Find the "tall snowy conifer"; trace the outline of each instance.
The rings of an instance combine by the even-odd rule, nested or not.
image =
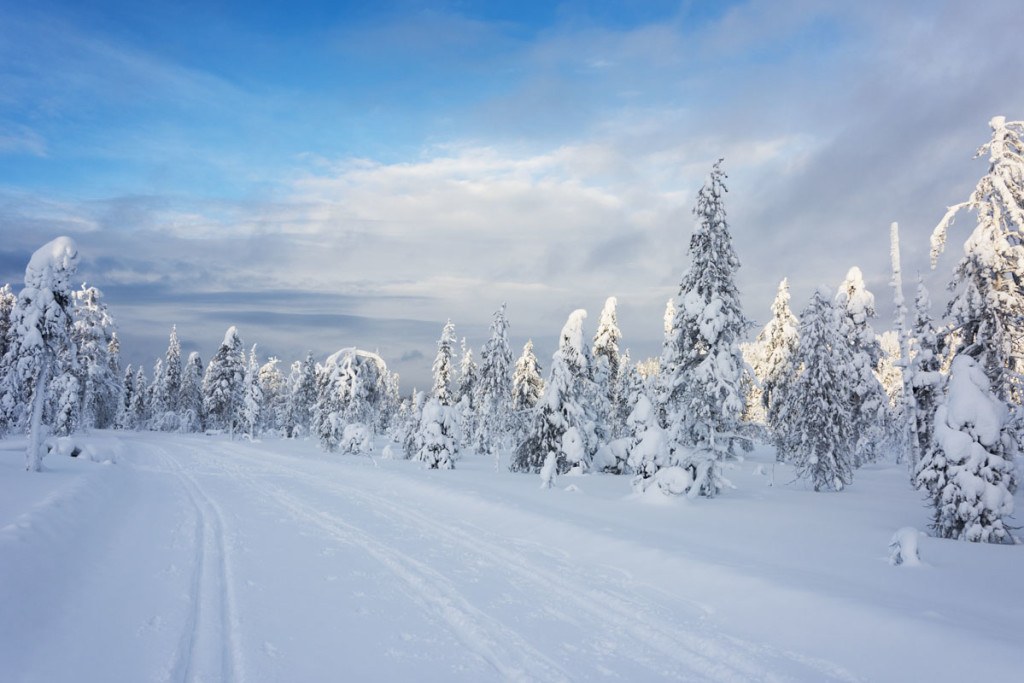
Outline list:
[[[512,355],[508,340],[508,330],[509,326],[505,313],[506,307],[504,303],[494,314],[490,328],[491,335],[483,350],[483,360],[477,394],[477,408],[479,416],[475,441],[478,449],[481,453],[495,454],[506,442],[506,438],[511,428],[510,414],[513,392]]]
[[[244,353],[241,340],[236,327],[232,326],[226,331],[224,339],[215,355],[208,364],[203,383],[204,410],[208,427],[225,430],[234,433],[237,415],[243,399],[243,381],[245,372]]]
[[[73,294],[74,306],[73,336],[75,340],[79,362],[78,379],[81,390],[81,423],[84,428],[110,427],[116,415],[120,393],[120,372],[111,362],[111,346],[116,340],[113,320],[102,298],[102,292],[96,288],[84,285]]]
[[[310,433],[312,425],[313,410],[317,399],[316,363],[312,353],[308,352],[305,360],[301,365],[297,378],[293,385],[289,410],[291,427],[292,430],[290,436],[305,435]]]
[[[4,284],[0,289],[0,360],[5,355],[11,340],[11,318],[17,299],[12,290],[10,284]]]
[[[238,420],[239,426],[248,436],[251,441],[259,435],[262,424],[263,393],[259,381],[259,370],[260,366],[257,356],[257,347],[254,343],[248,357],[242,381],[242,400],[239,407]]]
[[[453,374],[453,363],[454,345],[456,341],[454,324],[448,320],[437,343],[438,351],[432,367],[433,377],[433,383],[432,396],[437,399],[444,406],[453,405],[453,392],[452,388]]]
[[[958,354],[953,360],[945,396],[937,409],[931,446],[918,463],[916,485],[927,492],[934,510],[932,528],[939,537],[979,542],[1014,543],[1006,520],[1014,512],[1013,494],[1017,486],[1014,459],[1018,451],[1016,436],[1010,429],[1010,416],[1007,404],[996,395],[982,367],[976,359],[966,354]]]
[[[617,297],[607,297],[592,344],[592,351],[594,363],[594,381],[597,386],[600,405],[598,412],[598,418],[607,436],[616,436],[622,434],[625,429],[625,424],[619,421],[619,413],[618,406],[620,399],[618,392],[620,380],[621,364],[619,349],[621,334],[617,322]]]
[[[201,359],[197,352],[190,353],[182,373],[181,387],[178,401],[181,430],[187,432],[198,432],[203,430],[203,396],[202,391],[203,371]]]
[[[797,368],[794,363],[794,355],[799,344],[798,322],[790,307],[790,295],[788,279],[784,278],[779,284],[776,296],[771,307],[772,317],[759,334],[755,342],[759,350],[754,368],[755,374],[761,385],[761,399],[765,412],[765,419],[771,434],[777,434],[782,428],[779,417],[779,409],[785,400],[786,392],[796,376]]]
[[[977,359],[997,396],[1008,403],[1021,404],[1021,377],[1024,361],[1024,216],[1024,121],[1006,121],[1005,117],[997,116],[990,120],[992,138],[977,151],[977,156],[989,154],[989,171],[978,182],[968,200],[949,208],[932,235],[932,266],[944,248],[948,230],[957,215],[965,209],[977,213],[977,224],[964,246],[964,256],[957,267],[950,288],[954,293],[946,312],[953,320],[960,343],[957,351]]]
[[[929,297],[923,281],[919,280],[916,297],[912,336],[913,355],[907,373],[907,379],[912,391],[912,399],[909,403],[915,423],[911,429],[913,436],[910,446],[909,464],[912,471],[916,468],[921,456],[929,450],[933,438],[935,413],[942,394],[944,378],[941,372],[943,353],[942,342],[931,318]]]
[[[675,314],[667,345],[662,373],[665,415],[671,439],[682,463],[690,472],[702,496],[712,496],[718,493],[722,485],[720,460],[733,453],[735,432],[743,412],[742,372],[743,362],[738,344],[749,323],[743,315],[734,276],[740,264],[734,250],[723,203],[725,175],[719,159],[699,193],[694,212],[698,223],[689,243],[690,266],[683,276],[676,302]]]
[[[26,268],[24,288],[20,293],[11,314],[12,337],[2,364],[4,374],[3,403],[18,414],[22,406],[30,408],[27,416],[29,439],[26,455],[26,470],[40,471],[44,454],[44,412],[50,387],[66,389],[67,378],[77,367],[77,355],[72,333],[72,298],[69,284],[78,266],[78,247],[70,237],[60,237],[43,246],[33,254]]]
[[[585,471],[589,466],[597,444],[593,432],[593,421],[587,410],[586,400],[592,393],[592,382],[588,380],[590,360],[582,332],[582,324],[587,312],[580,308],[570,315],[561,333],[558,349],[553,356],[550,374],[542,396],[534,411],[532,423],[525,438],[515,450],[510,468],[514,472],[539,472],[550,454],[554,454],[558,474],[565,473],[575,466]]]
[[[877,460],[884,451],[890,428],[891,414],[887,395],[876,374],[882,355],[881,347],[869,322],[875,316],[875,302],[873,294],[867,290],[859,267],[852,267],[837,292],[835,302],[845,332],[843,336],[850,348],[851,364],[847,381],[850,405],[854,421],[854,432],[856,440],[854,455],[854,467]]]
[[[912,459],[913,442],[916,438],[916,411],[913,404],[914,397],[908,371],[910,360],[910,331],[907,325],[907,310],[904,297],[898,223],[893,222],[890,227],[891,284],[894,292],[894,332],[898,346],[898,356],[894,361],[899,373],[893,373],[893,379],[898,374],[898,394],[891,391],[890,386],[885,386],[893,407],[893,430],[897,452],[897,461],[901,462],[904,456]],[[882,384],[886,384],[884,373]]]
[[[846,390],[851,362],[851,353],[843,336],[846,332],[839,315],[823,291],[818,290],[801,315],[798,345],[794,361],[801,371],[784,395],[779,411],[780,424],[785,432],[778,439],[781,459],[794,465],[800,477],[810,479],[816,491],[823,489],[841,490],[852,482],[852,465],[855,422],[851,413],[850,392]]]

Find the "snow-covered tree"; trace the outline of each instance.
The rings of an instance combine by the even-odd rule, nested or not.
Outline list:
[[[204,411],[209,428],[225,430],[234,434],[237,418],[243,399],[243,382],[245,371],[245,364],[243,346],[236,327],[230,326],[226,332],[222,343],[208,365],[203,380]]]
[[[141,430],[146,428],[148,424],[150,415],[149,406],[149,397],[148,384],[143,366],[140,364],[136,371],[133,384],[134,388],[129,408],[130,416],[128,422],[132,425],[131,429]]]
[[[469,447],[472,443],[477,430],[478,418],[477,411],[480,371],[474,359],[472,350],[463,337],[461,346],[462,352],[459,368],[456,409],[460,447]]]
[[[959,353],[953,360],[945,397],[937,409],[931,446],[919,463],[916,475],[917,486],[927,492],[934,510],[932,529],[941,537],[980,542],[1014,543],[1006,520],[1013,512],[1013,494],[1016,489],[1014,459],[1017,453],[1017,441],[1010,428],[1010,416],[1005,402],[995,394],[981,364],[974,357]]]
[[[335,450],[341,442],[347,425],[362,424],[372,433],[378,423],[380,407],[387,399],[389,374],[386,365],[379,355],[353,348],[345,348],[328,357],[322,369],[322,376],[318,383],[318,395],[315,409],[317,433],[325,450]]]
[[[525,343],[521,354],[515,364],[512,385],[512,410],[518,414],[531,410],[538,402],[543,393],[544,387],[540,366],[535,354],[532,338]]]
[[[458,453],[456,434],[457,426],[452,407],[442,404],[438,398],[434,397],[427,401],[423,408],[417,437],[418,449],[414,459],[424,463],[429,469],[454,469]]]
[[[876,375],[891,406],[895,418],[897,410],[901,414],[904,401],[903,390],[902,351],[900,344],[898,331],[889,330],[880,334],[876,337],[881,353]]]
[[[117,415],[115,419],[115,425],[117,429],[128,430],[135,429],[135,425],[133,419],[133,415],[131,410],[135,392],[135,385],[134,372],[130,363],[124,370],[122,382],[122,392],[121,399]]]
[[[675,449],[687,449],[685,468],[689,469],[702,495],[714,496],[721,487],[721,460],[733,453],[737,427],[744,409],[742,378],[743,361],[738,345],[749,324],[742,312],[734,277],[740,264],[734,251],[723,202],[725,188],[721,160],[715,164],[709,177],[700,191],[694,211],[698,223],[689,245],[690,266],[683,276],[676,302],[676,311],[663,356],[662,373],[665,420]]]
[[[411,395],[404,422],[398,435],[398,442],[402,444],[403,452],[407,459],[415,458],[420,449],[419,432],[423,406],[426,400],[424,393],[414,388]]]
[[[456,341],[454,324],[448,320],[437,343],[438,351],[432,367],[433,381],[432,397],[436,398],[444,406],[451,406],[454,401],[452,386],[454,372],[453,367],[453,361],[454,345]]]
[[[941,372],[943,353],[942,342],[931,318],[929,296],[923,282],[919,280],[915,302],[915,309],[912,333],[912,358],[906,375],[912,391],[912,399],[909,403],[914,421],[911,431],[913,436],[910,445],[910,466],[912,471],[916,468],[921,456],[929,450],[933,437],[935,415],[944,384],[944,378]]]
[[[618,406],[620,399],[618,394],[621,366],[619,347],[621,336],[617,321],[617,298],[613,296],[606,299],[592,343],[592,352],[594,364],[593,376],[597,389],[597,397],[600,402],[597,409],[599,423],[607,437],[618,436],[625,430],[625,424],[618,421],[619,413]]]
[[[202,392],[203,372],[202,363],[198,352],[190,353],[182,373],[181,385],[178,404],[181,430],[185,432],[198,432],[203,430],[203,396]]]
[[[109,427],[113,422],[117,411],[121,387],[120,371],[111,361],[112,344],[116,342],[113,319],[102,299],[102,292],[96,288],[84,285],[73,294],[74,308],[73,336],[76,344],[79,363],[77,378],[81,393],[81,425],[87,429],[94,427]]]
[[[873,294],[867,289],[860,268],[852,267],[837,292],[835,301],[845,333],[844,338],[850,348],[851,364],[846,382],[853,419],[856,442],[854,453],[854,467],[877,460],[885,450],[889,434],[891,416],[887,395],[876,374],[882,354],[881,347],[869,321],[875,317],[875,302]]]
[[[12,321],[11,317],[17,300],[10,284],[4,284],[0,289],[0,360],[5,355],[10,344],[12,329],[11,325]]]
[[[633,486],[637,492],[645,492],[654,482],[658,471],[674,465],[667,435],[659,423],[656,409],[646,394],[641,393],[638,397],[634,408],[626,420],[630,433],[630,440],[627,452],[627,461],[629,468],[635,475]]]
[[[483,364],[481,370],[476,399],[478,419],[475,439],[478,452],[491,454],[495,453],[505,444],[507,436],[512,429],[511,415],[513,396],[512,352],[508,340],[508,330],[509,326],[505,313],[506,306],[504,304],[494,313],[490,329],[491,335],[483,350],[482,357]]]
[[[291,429],[290,436],[310,433],[314,408],[317,398],[316,362],[310,351],[300,368],[293,383],[289,409]]]
[[[161,431],[179,431],[181,424],[180,402],[182,378],[181,349],[175,326],[171,327],[167,350],[159,371],[160,375],[154,378],[152,409],[152,428]]]
[[[781,459],[794,465],[800,477],[810,479],[816,491],[823,489],[841,490],[852,482],[853,459],[856,422],[851,410],[851,394],[847,389],[852,363],[850,348],[843,336],[849,332],[841,320],[841,315],[829,301],[825,293],[819,289],[801,314],[798,344],[793,362],[802,369],[785,394],[779,409],[780,424],[785,429],[778,440]]]
[[[893,287],[894,327],[893,334],[898,352],[894,355],[884,339],[880,340],[886,354],[883,360],[883,366],[880,370],[880,378],[889,395],[893,416],[893,439],[897,452],[897,461],[901,462],[905,455],[913,461],[914,456],[917,424],[913,390],[909,374],[911,346],[911,332],[907,324],[907,311],[903,287],[899,231],[898,223],[893,222],[890,227],[891,286]],[[889,358],[898,372],[898,390],[894,391],[892,387],[897,373],[886,371]]]
[[[989,155],[989,171],[979,180],[968,200],[950,207],[932,234],[932,266],[945,246],[948,230],[960,212],[966,210],[976,212],[977,224],[964,246],[964,256],[957,266],[950,288],[953,292],[947,311],[955,326],[959,340],[958,351],[976,358],[990,380],[994,392],[1004,401],[1020,404],[1021,373],[1024,365],[1024,121],[1008,121],[1001,115],[990,120],[992,138],[977,151],[977,156]]]
[[[779,422],[779,407],[784,401],[785,393],[795,377],[798,369],[793,360],[799,341],[798,322],[790,307],[790,295],[788,279],[784,278],[779,284],[776,295],[771,307],[772,317],[758,335],[755,344],[759,350],[755,357],[754,372],[760,384],[760,396],[765,416],[765,422],[773,434],[781,429]]]
[[[239,428],[252,440],[258,436],[263,422],[262,412],[264,403],[264,398],[259,379],[259,372],[260,366],[257,355],[257,347],[254,343],[251,349],[246,363],[242,381],[242,398],[239,408],[237,423]]]
[[[534,410],[533,420],[525,438],[515,450],[510,468],[514,472],[540,472],[549,453],[555,453],[558,473],[564,473],[575,467],[585,471],[597,446],[592,417],[588,413],[586,400],[593,394],[593,384],[588,380],[590,360],[582,332],[582,324],[587,312],[579,308],[570,315],[560,335],[559,347],[553,356],[550,374],[545,386],[544,393]]]
[[[26,470],[40,471],[44,454],[44,413],[51,386],[65,388],[70,380],[64,378],[77,370],[77,355],[72,333],[72,297],[69,283],[78,268],[78,247],[70,237],[59,237],[35,251],[26,267],[24,287],[17,297],[10,319],[12,332],[7,351],[0,366],[3,375],[2,404],[5,409],[3,421],[9,424],[28,424],[29,440],[26,455]]]
[[[164,431],[162,420],[169,415],[176,417],[173,413],[169,414],[166,409],[168,401],[168,395],[165,382],[166,376],[163,370],[163,359],[157,359],[153,367],[152,378],[147,390],[148,419],[146,425],[149,430]]]
[[[279,434],[285,433],[288,418],[289,390],[286,379],[278,368],[280,361],[277,357],[272,357],[258,369],[258,383],[262,394],[263,402],[261,409],[261,431]]]

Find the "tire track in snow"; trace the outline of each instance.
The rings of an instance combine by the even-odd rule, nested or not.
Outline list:
[[[465,553],[487,559],[512,574],[522,583],[534,586],[563,603],[563,612],[556,615],[567,621],[579,622],[575,615],[585,615],[585,623],[593,630],[602,629],[608,642],[630,641],[616,653],[653,670],[663,670],[667,660],[682,668],[674,674],[681,676],[696,676],[703,680],[729,681],[786,680],[788,674],[766,670],[772,660],[785,663],[788,670],[797,669],[817,679],[858,680],[851,672],[830,663],[748,642],[721,634],[707,635],[667,622],[656,615],[652,605],[642,602],[623,585],[623,593],[590,584],[588,577],[575,569],[562,573],[530,560],[484,530],[476,529],[471,534],[463,528],[424,517],[420,509],[375,495],[353,486],[320,478],[284,465],[275,464],[274,469],[319,491],[361,500],[379,512],[385,511],[398,523],[418,529],[429,537],[448,542]],[[559,570],[571,569],[573,565],[559,561]],[[265,458],[261,458],[262,467],[271,466]],[[327,513],[317,512],[319,516],[331,518]],[[549,600],[547,608],[555,607]]]
[[[238,634],[239,630],[230,562],[225,546],[223,517],[219,507],[200,485],[194,476],[183,467],[173,455],[161,448],[156,450],[181,484],[196,513],[195,548],[196,556],[190,588],[192,602],[171,674],[172,680],[189,681],[239,681],[245,679]]]
[[[468,602],[448,578],[420,561],[375,539],[368,533],[334,515],[320,511],[288,494],[283,488],[256,481],[240,468],[235,468],[233,474],[252,489],[275,502],[294,518],[311,524],[331,538],[346,545],[359,547],[383,565],[405,584],[412,599],[447,624],[452,633],[470,650],[487,662],[503,679],[514,681],[569,681],[569,677],[545,655],[534,648],[518,634]]]

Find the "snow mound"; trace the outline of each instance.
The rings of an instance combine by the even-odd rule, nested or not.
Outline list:
[[[889,562],[894,566],[921,566],[918,547],[919,538],[921,534],[915,527],[906,526],[896,531],[889,543]]]

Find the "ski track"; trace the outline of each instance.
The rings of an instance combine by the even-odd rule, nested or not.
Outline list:
[[[467,529],[426,518],[419,509],[374,495],[335,480],[327,480],[279,463],[270,466],[268,455],[261,453],[258,462],[267,474],[276,475],[325,493],[361,501],[380,514],[386,514],[397,528],[415,528],[424,536],[446,542],[466,556],[476,556],[508,573],[511,582],[545,598],[545,610],[562,621],[585,625],[595,635],[594,644],[612,644],[616,657],[626,657],[660,676],[713,681],[788,680],[788,674],[770,671],[769,663],[782,660],[788,670],[798,669],[818,679],[857,680],[850,672],[832,663],[777,650],[718,634],[708,635],[670,623],[657,616],[657,606],[637,597],[630,587],[638,584],[627,579],[619,582],[620,592],[610,586],[592,587],[588,578],[563,555],[557,558],[544,545],[520,542],[544,553],[557,563],[557,571],[528,559],[524,553],[507,548],[508,539],[497,539],[480,528]],[[313,524],[340,542],[362,547],[405,582],[419,603],[435,612],[466,645],[490,663],[503,678],[517,680],[562,680],[568,677],[556,664],[529,645],[523,637],[470,604],[447,578],[421,561],[389,547],[343,519],[301,501],[285,489],[254,477],[255,462],[241,467],[232,464],[239,451],[219,444],[216,462],[238,480],[276,501],[295,517]],[[698,628],[706,633],[712,628],[701,623]],[[287,459],[274,453],[276,461]]]
[[[219,507],[200,485],[195,477],[185,469],[176,457],[163,448],[154,447],[170,471],[179,481],[195,511],[195,561],[190,587],[190,608],[170,675],[172,681],[236,681],[245,679],[240,645],[238,640],[239,624],[235,601],[230,559],[225,544],[223,516]]]

